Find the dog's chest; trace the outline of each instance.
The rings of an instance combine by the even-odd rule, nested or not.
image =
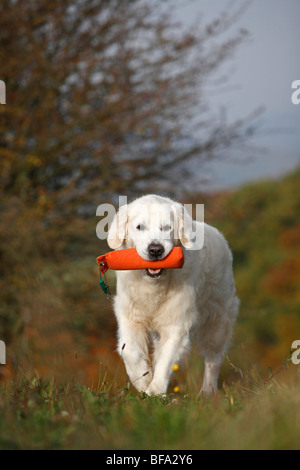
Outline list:
[[[131,312],[131,316],[142,319],[143,318],[149,321],[154,320],[157,315],[161,312],[168,300],[168,295],[165,289],[161,289],[161,286],[152,285],[148,285],[146,282],[145,285],[141,287],[134,284],[129,288],[130,296]]]
[[[136,306],[138,308],[143,308],[148,307],[150,311],[156,309],[162,305],[166,300],[167,295],[166,292],[160,289],[156,289],[151,287],[147,288],[139,289],[133,288],[131,297],[132,301]]]

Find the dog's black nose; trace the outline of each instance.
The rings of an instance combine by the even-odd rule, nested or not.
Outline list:
[[[160,258],[164,252],[165,251],[163,246],[161,244],[157,243],[151,243],[148,247],[148,251],[151,257],[154,258]]]

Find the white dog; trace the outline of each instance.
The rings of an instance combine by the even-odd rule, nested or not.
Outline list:
[[[188,351],[192,334],[197,337],[201,352],[205,360],[204,380],[200,392],[210,394],[217,390],[219,371],[231,338],[232,330],[239,310],[239,301],[235,294],[235,286],[232,268],[232,255],[225,239],[218,230],[202,222],[192,221],[184,206],[167,198],[154,195],[146,195],[129,204],[121,207],[112,222],[108,235],[108,244],[112,249],[135,248],[141,257],[151,261],[165,258],[174,246],[182,246],[184,252],[185,262],[182,269],[157,269],[117,271],[117,292],[114,303],[114,307],[118,325],[118,351],[124,361],[127,373],[135,388],[150,395],[166,393],[172,370],[172,366],[180,361],[184,353]],[[204,231],[204,243],[201,249],[194,249],[200,238]]]

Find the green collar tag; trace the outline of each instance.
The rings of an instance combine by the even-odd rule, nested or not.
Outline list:
[[[103,272],[104,280],[102,278],[101,269],[99,269],[100,277],[99,284],[103,292],[107,295],[107,299],[109,299],[111,295],[110,288],[109,290],[109,285],[108,285],[106,277],[105,272]]]
[[[109,290],[107,283],[106,285],[105,282],[101,279],[100,278],[99,283],[101,288],[105,294],[108,294]]]

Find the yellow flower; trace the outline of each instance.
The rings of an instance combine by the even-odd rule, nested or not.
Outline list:
[[[175,386],[173,390],[174,393],[178,393],[179,391],[179,386]]]
[[[178,371],[179,369],[179,365],[175,364],[173,366],[173,371]]]

